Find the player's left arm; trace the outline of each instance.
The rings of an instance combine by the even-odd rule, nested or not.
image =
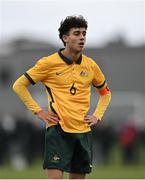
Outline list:
[[[111,92],[108,87],[107,84],[102,88],[101,89],[97,89],[100,96],[99,95],[99,99],[97,105],[97,106],[93,114],[94,115],[87,115],[85,116],[85,120],[89,125],[90,126],[91,126],[99,122],[102,118],[110,102],[111,98]]]
[[[93,114],[94,116],[100,120],[101,120],[110,102],[111,98],[111,92],[106,82],[105,81],[104,87],[100,88],[97,88],[97,90],[100,96],[99,97],[98,103],[94,113]]]
[[[95,68],[94,68],[95,73],[94,77],[93,82],[92,82],[95,87],[97,90],[99,94],[99,99],[95,110],[93,114],[94,115],[87,115],[85,116],[85,120],[89,125],[90,126],[91,126],[99,122],[102,118],[110,102],[111,98],[111,92],[109,88],[105,79],[104,75],[101,70],[98,66],[99,65],[95,64]]]

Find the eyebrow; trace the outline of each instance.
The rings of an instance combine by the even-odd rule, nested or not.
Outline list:
[[[78,30],[77,30],[72,33],[74,33],[78,32],[76,33],[81,32],[83,33],[87,31],[86,30],[82,31]]]

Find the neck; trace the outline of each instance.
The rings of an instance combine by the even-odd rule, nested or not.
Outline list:
[[[70,58],[68,59],[72,59],[73,62],[76,62],[80,56],[81,54],[81,52],[76,52],[71,50],[67,48],[65,48],[62,52],[62,53],[64,56]]]

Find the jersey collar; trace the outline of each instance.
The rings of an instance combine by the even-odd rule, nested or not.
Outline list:
[[[62,54],[61,51],[65,49],[63,48],[59,50],[58,53],[59,55],[62,59],[64,61],[69,65],[70,65],[74,62],[73,61]],[[78,59],[77,58],[76,64],[81,64],[82,58],[82,53]]]

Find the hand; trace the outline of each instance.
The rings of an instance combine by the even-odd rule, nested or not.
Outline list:
[[[87,124],[88,122],[89,127],[93,126],[92,125],[96,124],[100,121],[99,118],[98,118],[93,115],[85,115],[84,119]]]
[[[52,122],[56,123],[59,122],[59,119],[57,115],[51,112],[46,112],[42,110],[43,111],[40,111],[36,113],[37,117],[45,122],[45,123],[49,121]]]

